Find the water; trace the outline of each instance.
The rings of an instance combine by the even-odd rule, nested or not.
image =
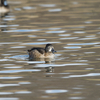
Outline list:
[[[0,100],[59,100],[100,100],[100,67],[99,69],[100,61],[100,20],[100,1],[98,0],[92,1],[94,0],[55,0],[57,1],[51,0],[23,0],[17,1],[9,0],[9,4],[11,11],[8,13],[4,13],[0,14],[1,17],[0,22]],[[40,46],[44,48],[46,43],[52,43],[57,51],[55,59],[34,59],[34,61],[29,61],[28,57],[27,50],[35,46],[36,47]]]

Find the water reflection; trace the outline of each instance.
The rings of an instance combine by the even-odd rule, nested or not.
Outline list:
[[[87,32],[81,31],[76,31],[73,33],[85,33]]]
[[[15,27],[20,25],[0,25],[0,27]]]
[[[71,36],[71,34],[61,34],[58,36]]]
[[[0,92],[0,95],[5,95],[14,94],[12,92]]]
[[[16,8],[14,9],[20,11],[22,9],[18,8]]]
[[[14,56],[8,57],[8,58],[20,60],[24,60],[28,59],[29,55],[16,55]],[[13,51],[14,52],[19,52],[17,51]],[[26,60],[26,62],[27,62],[27,61]],[[12,52],[12,51],[11,51],[11,52]]]
[[[15,92],[15,94],[28,94],[33,92],[30,91],[19,91]]]
[[[7,21],[15,20],[15,18],[5,18],[2,20]]]
[[[31,84],[31,82],[20,82],[17,84]]]
[[[64,93],[69,91],[67,90],[47,90],[44,92],[49,93]]]
[[[50,9],[47,11],[52,12],[58,12],[63,10],[61,9]]]
[[[7,30],[2,32],[33,32],[40,31],[40,29],[21,29],[19,30]]]
[[[0,59],[0,62],[5,61],[12,61],[14,60],[6,59]]]
[[[24,7],[22,8],[28,10],[35,9],[37,8],[35,7],[30,7],[26,6],[28,7]]]
[[[60,40],[65,40],[72,39],[76,39],[80,37],[69,37],[67,38],[60,38]]]
[[[0,77],[0,79],[15,79],[24,78],[22,77],[15,77],[11,76],[13,77]]]
[[[92,21],[85,21],[84,23],[88,24],[92,23]]]
[[[46,72],[54,72],[54,67],[46,67],[45,70],[46,68]]]
[[[28,35],[28,37],[36,37],[36,35]]]
[[[62,31],[48,31],[45,33],[65,33],[67,31],[64,30]]]
[[[71,2],[75,5],[79,3],[77,2]]]
[[[26,63],[30,64],[34,64],[45,63],[45,59],[44,61],[42,60],[41,62],[41,59],[35,61],[35,59],[31,60],[30,62],[30,60]]]
[[[47,39],[37,39],[37,41],[45,41]]]
[[[96,76],[100,76],[100,73],[88,73],[90,74],[78,75],[70,75],[66,77],[62,77],[65,78],[70,78],[81,77],[85,77]]]
[[[71,97],[68,99],[78,99],[76,100],[80,99],[78,100],[82,99],[86,99],[83,97]]]
[[[96,52],[83,52],[86,54],[91,54]]]
[[[0,84],[0,87],[4,87],[13,86],[19,86],[19,84]]]
[[[22,68],[22,66],[15,66],[11,67],[3,67],[6,68],[11,69]]]
[[[5,97],[7,98],[3,97],[5,98],[1,97],[3,98],[0,97],[0,100],[19,100],[18,98],[14,98],[12,97],[13,98]]]
[[[10,47],[13,48],[25,48],[27,46],[16,46],[14,47]]]
[[[82,47],[78,46],[72,46],[70,47],[65,47],[63,48],[72,49],[77,49]]]
[[[86,40],[97,39],[97,37],[92,37],[94,38],[86,38],[76,39],[79,40]]]
[[[44,66],[42,67],[46,69],[46,72],[54,72],[54,67],[52,66],[52,62],[53,64],[55,59],[53,58],[35,58],[33,59],[29,59],[29,60],[28,64],[31,65],[36,65],[34,67],[42,68],[40,67]]]
[[[15,44],[20,43],[22,42],[1,42],[0,44]]]
[[[48,28],[48,30],[58,30],[63,28]]]
[[[41,7],[55,7],[57,5],[55,4],[40,4]]]
[[[98,43],[73,43],[69,44],[66,45],[91,45],[100,44]]]
[[[26,69],[24,70],[8,70],[0,71],[0,73],[13,73],[26,72],[37,72],[42,70],[36,69]]]
[[[51,43],[49,44],[57,43],[61,43],[59,42],[39,42],[37,43],[23,43],[20,45],[40,45],[43,44],[41,45],[46,44]]]
[[[84,65],[89,65],[86,63],[70,63],[68,64],[38,64],[34,67],[42,68],[43,67],[50,67],[48,66],[57,67],[67,66],[71,66]]]

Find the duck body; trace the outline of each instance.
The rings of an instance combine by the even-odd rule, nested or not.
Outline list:
[[[28,50],[29,56],[29,58],[33,59],[34,58],[54,58],[55,57],[54,52],[57,52],[53,49],[55,48],[51,45],[53,44],[47,44],[45,48],[37,47],[35,47],[30,50]]]

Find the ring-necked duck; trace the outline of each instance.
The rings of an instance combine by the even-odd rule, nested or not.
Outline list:
[[[53,44],[48,44],[44,47],[46,48],[36,47],[34,47],[30,50],[28,50],[29,56],[30,59],[35,58],[54,58],[55,55],[53,54],[57,51],[55,51],[53,46],[51,45]]]
[[[5,13],[10,11],[9,6],[10,5],[8,5],[6,0],[1,0],[0,9],[0,13]]]

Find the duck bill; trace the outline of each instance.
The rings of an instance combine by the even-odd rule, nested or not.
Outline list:
[[[56,52],[53,48],[52,51],[52,53],[55,53]]]

